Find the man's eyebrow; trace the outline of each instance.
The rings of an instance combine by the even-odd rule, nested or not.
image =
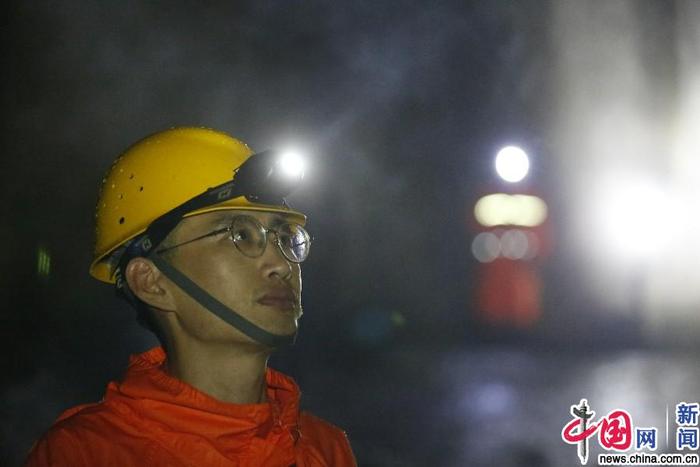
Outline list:
[[[215,226],[221,225],[225,223],[229,223],[235,216],[240,214],[227,213],[225,212],[215,216],[213,216],[210,220],[208,225]]]
[[[208,225],[215,226],[222,225],[226,223],[230,223],[235,217],[246,214],[239,212],[223,212],[218,215],[211,218]],[[283,216],[277,214],[273,214],[270,219],[268,227],[274,228],[286,223],[288,219]]]
[[[281,225],[286,223],[287,219],[282,216],[278,215],[274,215],[272,218],[269,226],[272,227],[278,227]]]

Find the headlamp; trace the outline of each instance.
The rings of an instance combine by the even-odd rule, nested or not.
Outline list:
[[[279,156],[278,163],[286,176],[289,177],[304,177],[304,161],[299,154],[293,151],[286,151]]]
[[[299,158],[290,161],[290,155],[272,150],[266,150],[250,156],[235,172],[232,180],[211,188],[181,204],[157,218],[150,224],[142,236],[128,247],[122,256],[116,269],[119,272],[123,271],[129,260],[138,256],[147,256],[152,249],[161,243],[183,218],[187,214],[193,211],[218,204],[243,195],[249,202],[288,207],[285,198],[299,186],[304,176],[304,170]],[[296,165],[296,170],[289,170],[292,164]]]

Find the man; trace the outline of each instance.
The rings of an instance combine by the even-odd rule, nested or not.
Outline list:
[[[293,342],[302,311],[300,263],[307,258],[311,239],[304,228],[306,216],[287,207],[284,198],[302,178],[298,168],[272,151],[255,154],[244,144],[223,133],[201,128],[176,128],[155,134],[135,144],[117,159],[104,180],[96,214],[96,249],[90,272],[96,279],[115,284],[119,293],[136,308],[140,320],[158,336],[162,346],[132,357],[124,381],[109,383],[103,401],[66,410],[31,450],[27,466],[352,466],[356,463],[344,432],[334,426],[299,409],[299,389],[291,378],[266,367],[270,352]]]

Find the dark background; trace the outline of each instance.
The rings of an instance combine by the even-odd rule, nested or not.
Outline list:
[[[691,281],[657,292],[653,264],[642,276],[624,271],[601,287],[594,280],[604,270],[579,227],[587,218],[577,202],[607,165],[642,168],[667,174],[680,170],[667,149],[700,112],[685,100],[697,87],[699,7],[694,2],[404,1],[369,2],[98,2],[8,2],[3,14],[1,242],[0,387],[0,462],[18,466],[33,442],[66,407],[100,399],[107,381],[121,376],[130,354],[149,348],[156,341],[135,323],[134,313],[105,286],[87,276],[93,245],[93,215],[102,176],[119,153],[142,136],[176,125],[208,126],[228,132],[258,149],[294,145],[309,156],[308,185],[289,200],[306,213],[316,241],[304,271],[304,316],[297,345],[270,363],[296,377],[303,391],[302,406],[346,429],[361,466],[576,465],[575,449],[560,440],[561,427],[569,420],[569,406],[586,396],[601,414],[619,406],[629,409],[642,424],[664,427],[666,406],[700,399],[700,378],[697,371],[697,296],[677,301],[668,313],[664,296],[684,298],[695,285]],[[519,143],[532,157],[529,187],[548,201],[555,242],[552,254],[536,266],[544,284],[541,317],[532,327],[488,326],[479,321],[473,291],[479,266],[469,250],[475,231],[470,208],[484,189],[500,189],[491,164],[497,149],[507,143]],[[51,256],[50,275],[37,273],[39,250]],[[655,134],[641,152],[624,145]],[[667,257],[664,266],[675,265],[683,258]]]

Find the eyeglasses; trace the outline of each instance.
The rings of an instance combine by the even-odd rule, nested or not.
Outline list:
[[[235,247],[246,257],[255,258],[261,256],[264,252],[268,243],[268,233],[275,234],[275,242],[285,258],[294,263],[302,263],[308,256],[312,239],[307,231],[299,224],[288,222],[281,223],[274,229],[265,227],[256,218],[245,215],[241,215],[233,218],[229,226],[211,232],[184,242],[158,250],[155,253],[162,253],[192,242],[227,232]]]

